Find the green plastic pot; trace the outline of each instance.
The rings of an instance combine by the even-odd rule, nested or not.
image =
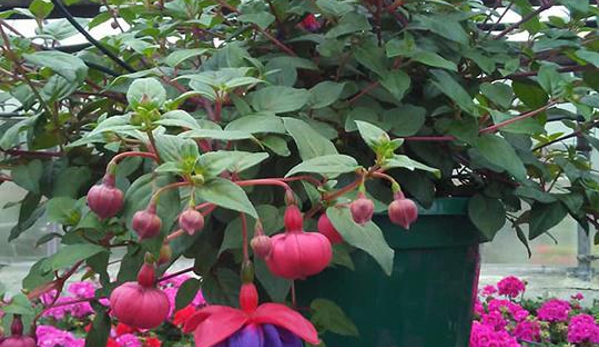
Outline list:
[[[375,221],[383,232],[388,243],[395,251],[394,267],[391,276],[385,275],[377,263],[366,252],[356,251],[352,253],[355,271],[344,268],[329,268],[319,275],[297,283],[298,295],[302,304],[309,304],[314,298],[327,298],[340,305],[356,325],[359,331],[359,337],[350,337],[327,333],[322,337],[327,347],[467,347],[471,328],[473,302],[478,281],[479,263],[479,244],[484,241],[478,230],[470,221],[467,214],[468,199],[463,198],[438,199],[430,209],[421,211],[418,221],[408,231],[390,222],[386,215],[376,215]]]

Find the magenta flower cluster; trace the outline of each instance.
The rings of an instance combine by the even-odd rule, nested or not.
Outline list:
[[[579,293],[572,296],[570,301],[555,299],[550,299],[544,302],[537,302],[521,299],[527,287],[525,282],[511,275],[499,281],[496,286],[485,286],[480,291],[474,307],[475,320],[473,323],[470,341],[470,347],[514,347],[535,345],[550,346],[571,346],[584,347],[599,346],[599,325],[596,318],[582,308],[581,302],[585,297]]]

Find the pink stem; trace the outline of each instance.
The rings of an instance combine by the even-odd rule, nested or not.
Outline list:
[[[249,180],[239,181],[235,181],[233,182],[241,187],[249,186],[262,185],[262,186],[269,185],[279,186],[283,188],[288,191],[292,190],[291,189],[288,184],[283,181],[280,179],[271,178],[268,178],[264,179],[259,179]]]

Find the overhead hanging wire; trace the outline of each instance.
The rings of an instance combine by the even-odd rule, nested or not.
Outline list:
[[[117,64],[126,70],[131,73],[135,72],[136,70],[117,56],[88,33],[75,19],[68,10],[61,0],[52,0],[52,2],[56,7],[64,16],[76,29],[80,33],[86,38],[89,42]]]

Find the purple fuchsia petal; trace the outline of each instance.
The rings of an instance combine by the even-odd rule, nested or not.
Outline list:
[[[229,347],[269,347],[271,346],[264,343],[264,334],[261,328],[254,324],[252,324],[245,327],[241,330],[234,334],[229,340]]]
[[[284,347],[281,341],[281,337],[279,335],[279,331],[275,326],[269,324],[261,325],[264,332],[264,347]],[[301,339],[300,342],[301,344]]]
[[[270,324],[284,328],[306,341],[312,344],[316,345],[320,343],[317,332],[313,325],[300,314],[284,305],[271,303],[266,303],[259,306],[256,311],[251,317],[252,323],[263,324]]]
[[[303,345],[302,341],[299,337],[292,333],[288,330],[284,328],[277,328],[280,338],[282,347],[302,347]]]

